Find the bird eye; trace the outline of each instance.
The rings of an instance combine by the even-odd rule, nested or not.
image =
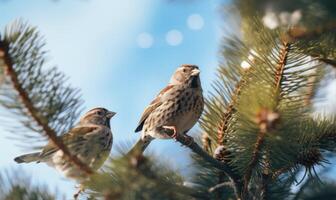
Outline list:
[[[185,74],[187,70],[184,68],[183,71]]]
[[[102,115],[102,112],[101,111],[97,111],[96,114],[101,115]]]

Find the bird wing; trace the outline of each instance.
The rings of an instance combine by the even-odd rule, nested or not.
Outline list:
[[[85,140],[85,136],[89,134],[98,130],[100,128],[96,126],[78,126],[80,127],[75,127],[72,129],[67,133],[58,137],[60,139],[61,139],[63,143],[67,146]],[[51,141],[49,141],[49,142],[44,148],[40,155],[41,157],[45,157],[59,150],[59,148]]]
[[[169,85],[160,91],[160,92],[156,97],[145,110],[142,115],[137,127],[135,131],[136,132],[137,132],[141,131],[145,122],[145,121],[152,112],[163,103],[164,96],[171,92],[174,85]]]

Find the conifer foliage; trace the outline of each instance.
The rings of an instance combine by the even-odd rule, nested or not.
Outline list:
[[[334,80],[330,78],[336,67],[336,3],[329,1],[300,0],[293,2],[289,0],[279,1],[235,0],[231,10],[226,9],[226,14],[237,15],[237,10],[240,17],[235,23],[240,23],[239,37],[227,34],[220,45],[221,49],[221,58],[216,78],[206,100],[206,106],[200,121],[200,135],[203,141],[193,142],[183,136],[177,137],[177,141],[192,151],[194,175],[188,179],[155,157],[137,152],[125,153],[108,160],[102,170],[95,173],[70,152],[56,136],[67,131],[73,124],[81,109],[82,101],[78,90],[66,84],[66,77],[54,67],[47,67],[43,40],[36,29],[20,21],[8,25],[0,35],[0,104],[6,116],[11,114],[17,123],[8,129],[19,135],[15,140],[30,139],[35,148],[40,148],[40,139],[50,140],[67,155],[67,162],[71,162],[91,177],[85,184],[86,192],[82,197],[90,199],[238,199],[246,200],[255,199],[330,199],[335,196],[335,182],[323,180],[330,167],[329,163],[335,158],[336,142],[336,116],[317,114],[314,104],[324,98],[320,91],[323,86]],[[56,195],[42,187],[33,187],[26,181],[5,183],[12,175],[0,175],[0,199],[55,199]]]

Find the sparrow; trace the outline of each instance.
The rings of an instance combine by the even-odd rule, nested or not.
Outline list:
[[[201,73],[197,65],[180,65],[174,73],[171,78],[168,85],[163,89],[159,93],[156,97],[144,111],[139,122],[135,132],[142,131],[140,140],[136,144],[133,149],[139,149],[142,153],[154,138],[161,139],[166,139],[175,138],[180,134],[186,134],[196,123],[202,114],[204,106],[204,101],[202,93],[202,89],[199,74]],[[167,135],[167,130],[172,131],[173,135],[171,136]]]
[[[77,156],[80,160],[94,171],[98,170],[108,157],[112,146],[113,138],[110,126],[110,120],[116,113],[103,108],[94,108],[89,111],[83,116],[81,118],[78,124],[73,127],[69,132],[58,137],[67,147],[72,154]],[[74,179],[80,182],[86,179],[85,173],[78,169],[78,167],[67,161],[67,157],[63,153],[51,140],[42,150],[41,152],[32,153],[19,156],[14,159],[17,163],[43,162],[63,173],[66,177]]]

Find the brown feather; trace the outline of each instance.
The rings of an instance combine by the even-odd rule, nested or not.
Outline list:
[[[145,121],[152,112],[153,111],[162,104],[161,97],[172,88],[175,86],[173,85],[169,85],[162,89],[156,97],[145,110],[142,115],[139,122],[137,127],[135,131],[136,132],[138,132],[142,130],[143,126]]]
[[[85,135],[85,134],[90,133],[99,128],[94,126],[90,126],[88,127],[76,127],[72,129],[67,133],[63,135],[62,135],[58,138],[61,139],[65,145],[71,141],[72,141],[74,137],[76,137],[78,138]],[[50,142],[46,145],[41,153],[41,157],[47,156],[49,154],[54,152],[58,150],[58,149],[54,143],[50,141],[48,141]]]

